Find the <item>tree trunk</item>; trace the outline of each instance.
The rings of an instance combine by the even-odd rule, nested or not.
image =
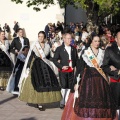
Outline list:
[[[87,26],[87,31],[90,32],[91,32],[91,29],[95,29],[95,32],[98,33],[98,25],[97,27],[98,23],[98,16],[99,6],[95,3],[91,1],[90,1],[87,3],[89,7],[86,9],[87,13],[86,11],[87,17],[87,24],[86,28]]]

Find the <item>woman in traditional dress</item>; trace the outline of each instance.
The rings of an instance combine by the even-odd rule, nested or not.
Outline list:
[[[106,76],[100,67],[101,67],[103,60],[104,52],[105,51],[99,48],[100,43],[100,39],[98,36],[94,36],[91,42],[91,43],[90,47],[89,47],[83,51],[79,60],[78,61],[76,75],[77,77],[79,73],[81,77],[81,80],[75,80],[75,93],[70,95],[69,98],[69,99],[65,108],[62,116],[62,120],[113,120],[116,116],[116,107],[115,103],[112,98],[111,93],[111,92],[108,80]],[[74,102],[73,102],[75,99],[75,104],[73,105]],[[79,86],[78,84],[79,81]],[[78,96],[77,94],[78,91]],[[74,109],[73,107],[74,105]]]
[[[12,93],[13,94],[19,94],[19,90],[18,85],[20,78],[24,65],[29,49],[29,46],[26,45],[24,46],[23,47],[20,51],[17,57],[17,62],[16,60],[15,66],[12,73],[10,78],[9,79],[8,84],[6,90],[7,91]]]
[[[20,81],[19,85],[20,91],[19,99],[28,103],[38,104],[51,103],[60,101],[61,99],[60,89],[58,81],[56,76],[52,69],[52,67],[49,60],[45,58],[49,55],[50,51],[50,46],[46,43],[45,42],[45,32],[41,31],[38,34],[38,41],[36,41],[30,50],[27,57],[26,62],[24,66]],[[38,108],[41,110],[43,110],[43,107],[40,105],[38,105]],[[27,74],[24,74],[25,73]]]
[[[9,51],[10,45],[8,40],[5,40],[5,33],[6,32],[2,31],[0,33],[0,89],[3,90],[5,89],[9,78],[11,73],[12,73],[13,65],[14,67],[13,62],[9,53]]]
[[[105,50],[106,48],[112,45],[109,41],[109,39],[104,35],[103,35],[100,37],[101,41],[101,49]]]

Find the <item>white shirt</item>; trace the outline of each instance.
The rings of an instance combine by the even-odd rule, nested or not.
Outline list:
[[[71,46],[66,46],[65,44],[65,48],[69,56],[69,60],[71,60]],[[69,62],[69,66],[72,67],[72,62]]]
[[[120,47],[117,48],[120,50]]]
[[[19,38],[21,42],[23,48],[24,44],[24,39],[23,38]]]
[[[71,60],[71,46],[66,46],[65,44],[65,48],[67,52],[69,55],[69,60]]]

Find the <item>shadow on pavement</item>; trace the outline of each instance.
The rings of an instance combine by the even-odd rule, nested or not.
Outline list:
[[[19,120],[38,120],[36,118],[32,117],[31,118],[27,118],[23,119],[25,118]]]
[[[5,103],[9,101],[18,97],[19,96],[15,95],[11,97],[3,100],[1,102],[0,100],[0,105]]]
[[[60,107],[60,103],[58,102],[54,102],[56,103],[50,103],[44,104],[40,104],[38,105],[42,105],[46,108],[45,109],[58,108]],[[27,103],[28,106],[37,108],[37,104],[35,104]]]

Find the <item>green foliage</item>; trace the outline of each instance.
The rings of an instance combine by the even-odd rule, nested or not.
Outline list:
[[[93,12],[97,11],[99,16],[104,14],[105,15],[113,13],[111,14],[117,14],[120,10],[120,0],[57,0],[59,3],[61,7],[62,8],[63,8],[67,5],[70,4],[74,4],[74,5],[76,8],[81,7],[86,10],[87,13],[95,13]],[[39,11],[41,10],[41,6],[39,5],[43,5],[44,10],[45,9],[51,5],[55,4],[54,1],[55,0],[27,0],[26,4],[28,8],[29,7],[31,7],[32,6],[34,10]],[[11,0],[11,1],[17,3],[15,4],[21,3],[21,4],[25,1],[23,0]]]
[[[12,2],[16,2],[16,4],[21,3],[22,5],[23,1],[24,0],[11,0]]]
[[[46,9],[48,7],[50,7],[48,6],[54,4],[54,0],[28,0],[26,3],[27,7],[33,7],[33,10],[37,11],[37,12],[41,10],[40,5],[43,5],[43,8]],[[23,0],[11,0],[11,1],[16,3],[16,4],[20,3],[21,4],[25,1]]]

